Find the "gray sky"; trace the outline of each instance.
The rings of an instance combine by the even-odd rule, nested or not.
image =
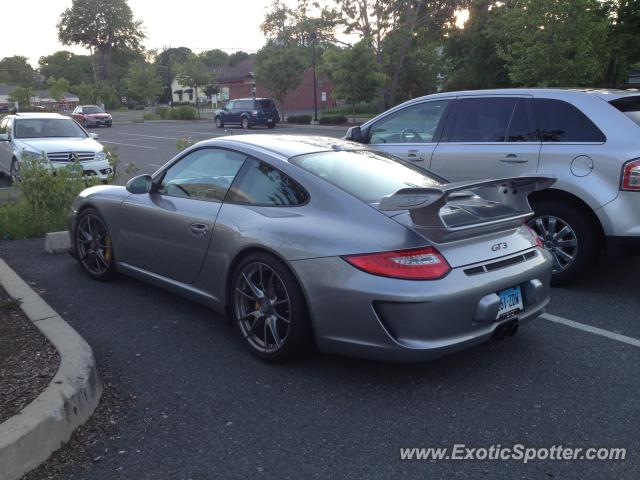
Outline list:
[[[266,7],[271,4],[271,0],[193,0],[169,2],[162,0],[128,0],[135,18],[143,21],[147,37],[143,45],[149,49],[171,46],[186,46],[198,52],[202,49],[220,48],[230,53],[236,49],[255,52],[266,42],[259,29],[264,17]],[[27,56],[35,68],[40,57],[64,49],[79,53],[87,53],[83,48],[63,46],[58,42],[56,24],[62,11],[71,6],[71,0],[18,0],[2,6],[5,11],[13,21],[1,22],[4,41],[0,42],[0,58],[16,55]],[[240,30],[237,25],[241,17],[243,26]]]

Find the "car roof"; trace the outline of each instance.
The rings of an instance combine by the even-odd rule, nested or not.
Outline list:
[[[81,108],[88,107],[94,107],[101,108],[97,105],[93,104],[88,104],[84,105],[78,105],[78,107],[83,107]]]
[[[45,113],[31,112],[27,112],[23,113],[19,112],[14,115],[14,117],[21,118],[49,118],[66,119],[70,118],[57,113]]]
[[[640,91],[636,90],[603,89],[591,88],[512,88],[496,89],[476,90],[456,91],[442,92],[413,99],[405,103],[411,103],[420,101],[427,98],[433,98],[457,96],[488,95],[512,95],[523,94],[536,96],[536,94],[554,92],[570,95],[581,94],[589,94],[603,99],[606,101],[610,101],[627,96],[640,95]]]
[[[230,101],[238,101],[255,100],[271,100],[270,98],[264,97],[259,97],[255,98],[249,97],[247,98],[237,98],[229,100]]]
[[[368,150],[366,146],[361,144],[331,137],[271,134],[248,134],[244,135],[237,135],[222,137],[203,142],[205,144],[211,145],[224,144],[228,146],[236,145],[253,146],[264,149],[289,159],[295,156],[326,151],[337,151]]]

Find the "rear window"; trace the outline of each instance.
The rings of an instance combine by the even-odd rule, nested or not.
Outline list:
[[[274,105],[272,100],[268,99],[257,100],[258,106],[258,108],[265,109],[270,109],[274,108]]]
[[[551,99],[534,99],[535,112],[537,117],[541,138],[543,142],[592,142],[603,143],[606,141],[606,137],[594,123],[584,114],[574,106],[564,101]]]
[[[613,106],[623,113],[637,124],[640,125],[640,96],[632,96],[628,97],[624,97],[610,102]]]
[[[444,184],[443,180],[416,167],[391,156],[379,152],[361,151],[339,151],[337,152],[326,152],[304,155],[292,158],[290,162],[327,181],[367,203],[377,203],[384,197],[404,188],[434,187]]]

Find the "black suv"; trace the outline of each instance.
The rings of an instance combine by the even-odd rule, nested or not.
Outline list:
[[[248,129],[255,125],[265,125],[269,128],[274,128],[276,124],[280,121],[279,113],[275,103],[272,99],[264,98],[246,98],[230,100],[224,108],[215,111],[215,123],[218,128],[222,128],[226,125],[234,124],[241,125],[243,129]]]

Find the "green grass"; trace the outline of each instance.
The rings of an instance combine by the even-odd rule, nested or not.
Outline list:
[[[8,204],[0,207],[0,239],[21,239],[40,236],[52,231],[58,231],[66,229],[68,209],[64,209],[61,211],[54,212],[42,209],[39,210],[32,207],[26,200],[21,200],[16,203]]]

